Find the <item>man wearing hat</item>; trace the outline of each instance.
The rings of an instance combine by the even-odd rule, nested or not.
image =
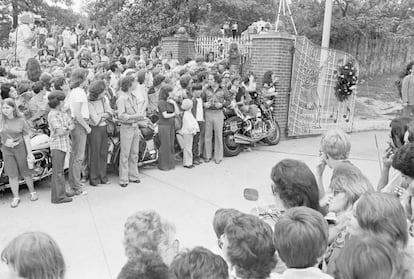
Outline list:
[[[33,18],[28,13],[24,13],[20,18],[20,24],[16,31],[16,59],[20,62],[20,67],[25,68],[28,59],[33,57],[32,52],[32,42],[36,39],[37,31],[33,32],[28,24],[33,24]]]

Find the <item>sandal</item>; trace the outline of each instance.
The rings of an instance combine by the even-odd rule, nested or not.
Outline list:
[[[20,201],[20,198],[13,198],[13,199],[10,206],[13,208],[15,208],[19,205]]]
[[[33,201],[37,201],[38,199],[37,193],[35,192],[30,193],[31,197],[30,195],[30,200]]]

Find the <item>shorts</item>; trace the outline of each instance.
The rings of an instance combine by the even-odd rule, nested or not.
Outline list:
[[[6,175],[10,178],[19,178],[19,176],[23,177],[32,176],[32,171],[28,168],[27,157],[27,152],[26,147],[23,141],[13,148],[7,147],[3,145],[1,149],[2,149],[3,158],[4,162],[4,167]]]

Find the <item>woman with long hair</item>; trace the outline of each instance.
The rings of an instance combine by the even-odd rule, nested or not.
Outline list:
[[[19,177],[23,177],[30,192],[30,200],[35,202],[38,198],[34,188],[32,177],[32,172],[29,168],[29,163],[33,163],[35,161],[32,151],[30,136],[31,130],[24,117],[18,109],[14,100],[8,97],[7,99],[3,100],[0,124],[0,134],[2,145],[2,151],[5,171],[8,176],[13,196],[11,207],[14,208],[18,206],[20,202],[19,193]]]
[[[232,42],[230,45],[228,53],[228,62],[230,71],[231,71],[237,75],[241,74],[240,73],[241,57],[238,44],[236,42]]]
[[[42,73],[41,66],[39,62],[36,58],[29,58],[26,65],[26,69],[27,77],[30,81],[35,82],[39,81],[39,79]]]
[[[99,184],[108,184],[107,171],[108,139],[106,120],[112,117],[112,110],[105,96],[106,86],[105,82],[101,80],[92,82],[89,88],[89,100],[88,104],[90,113],[90,120],[91,132],[88,136],[89,148],[89,166],[90,170],[89,179],[90,186],[96,186]]]

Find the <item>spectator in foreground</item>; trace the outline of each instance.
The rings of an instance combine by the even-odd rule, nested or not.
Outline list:
[[[382,239],[371,235],[369,235],[362,237],[355,237],[350,239],[342,250],[337,261],[337,273],[336,278],[341,279],[353,279],[357,278],[370,279],[401,279],[405,278],[402,266],[402,259],[397,249]]]
[[[201,247],[196,247],[191,250],[179,253],[175,258],[171,264],[170,269],[170,279],[194,279],[198,278],[215,279],[229,279],[228,266],[224,259],[205,248]]]
[[[144,255],[154,253],[160,255],[166,265],[170,265],[173,259],[178,252],[179,246],[179,242],[176,238],[175,226],[163,218],[155,211],[147,210],[149,211],[139,211],[129,217],[126,222],[124,228],[124,242],[125,252],[128,259],[132,259]]]
[[[62,253],[57,243],[47,234],[40,232],[29,232],[20,235],[13,239],[4,249],[1,254],[1,260],[8,265],[10,272],[10,278],[15,278],[15,277],[27,279],[65,279],[66,265]]]
[[[140,256],[129,259],[127,263],[123,267],[117,279],[169,279],[169,273],[168,266],[164,263],[159,255],[155,253],[149,253],[144,256]]]
[[[223,243],[222,247],[224,256],[230,268],[230,278],[250,279],[248,278],[263,279],[268,278],[273,269],[276,265],[275,249],[272,240],[272,230],[270,226],[255,216],[246,214],[234,218],[232,222],[227,225],[221,239]]]
[[[287,210],[276,224],[274,234],[274,243],[279,256],[289,268],[284,273],[276,277],[282,279],[300,278],[303,279],[309,278],[328,279],[334,278],[323,273],[318,267],[326,250],[328,242],[328,225],[323,216],[318,212],[312,209],[305,207],[296,207]]]

